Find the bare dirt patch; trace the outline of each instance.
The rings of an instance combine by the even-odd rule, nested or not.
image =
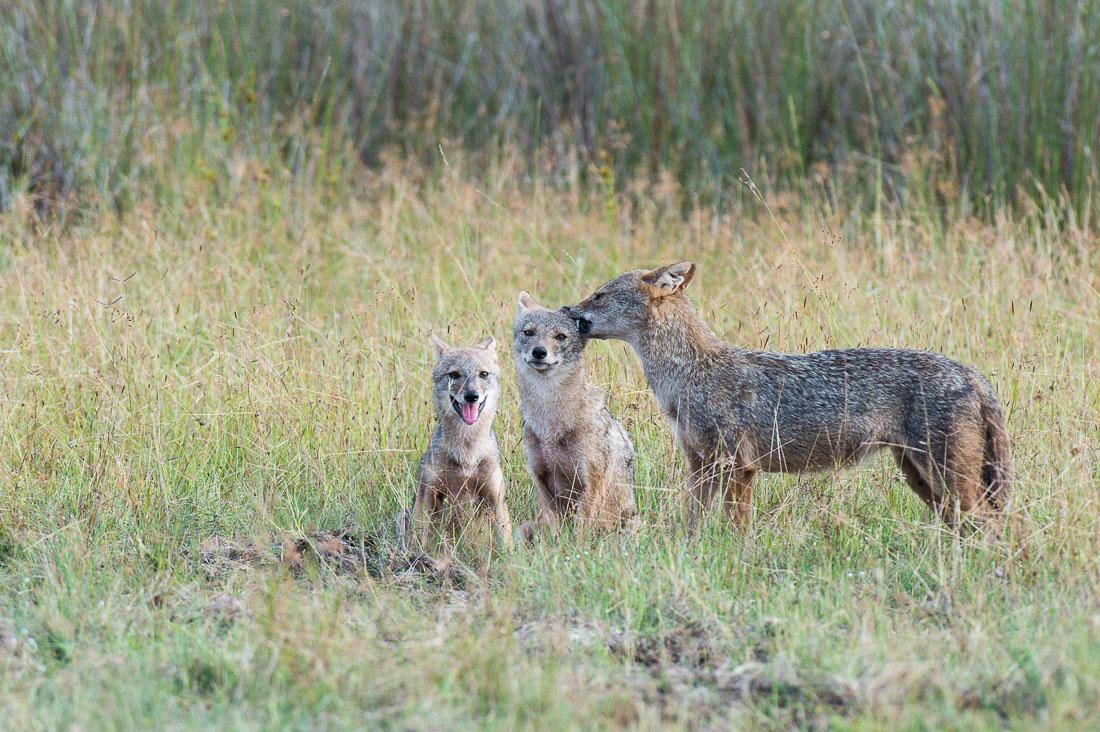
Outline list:
[[[539,652],[553,644],[575,653],[603,649],[628,663],[614,687],[631,695],[639,709],[657,710],[663,722],[702,728],[728,718],[734,708],[745,710],[770,707],[782,718],[810,728],[826,728],[832,718],[852,715],[861,706],[859,691],[854,682],[795,665],[775,655],[776,638],[782,631],[777,622],[770,620],[724,634],[712,624],[684,613],[667,630],[650,634],[640,634],[579,617],[519,622],[513,634],[519,646],[531,652]],[[731,654],[730,643],[741,649],[740,660]],[[636,718],[623,708],[626,720]]]
[[[327,531],[317,531],[302,537],[289,536],[275,542],[259,543],[213,537],[202,543],[197,551],[184,550],[183,555],[190,566],[200,573],[211,583],[221,581],[234,573],[283,568],[296,575],[305,575],[313,572],[337,577],[366,576],[374,580],[402,584],[427,580],[463,584],[469,579],[470,571],[458,564],[440,560],[409,548],[385,529],[369,529],[351,526]]]

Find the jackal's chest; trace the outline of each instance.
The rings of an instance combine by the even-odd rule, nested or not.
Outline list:
[[[574,441],[563,440],[543,444],[542,457],[545,464],[552,470],[571,475],[579,471],[583,462],[579,453],[579,446]]]
[[[677,439],[682,440],[691,432],[691,418],[692,410],[682,399],[676,396],[658,396],[658,405],[661,411]]]
[[[490,471],[481,465],[470,467],[455,464],[441,471],[439,475],[439,483],[444,495],[454,502],[459,503],[472,500],[479,500],[485,498],[490,482]]]
[[[554,459],[547,461],[548,486],[552,494],[559,500],[577,501],[584,490],[586,473],[583,468],[582,461],[578,459],[575,453],[563,452],[555,452]]]
[[[534,450],[539,460],[547,470],[557,473],[567,475],[571,477],[581,471],[583,466],[582,450],[579,435],[572,431],[562,435],[542,436],[530,435],[529,438],[533,443]]]

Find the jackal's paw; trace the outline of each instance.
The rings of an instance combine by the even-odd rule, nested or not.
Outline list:
[[[535,533],[534,528],[531,522],[523,522],[519,527],[517,531],[518,546],[523,546],[531,543],[534,539]]]
[[[398,511],[393,518],[393,528],[398,546],[405,546],[411,536],[412,514],[411,510],[406,508]]]
[[[620,527],[623,532],[631,534],[637,533],[641,525],[640,517],[636,511],[632,513],[624,513],[620,521]]]
[[[419,574],[431,576],[444,577],[452,570],[452,564],[450,558],[446,557],[436,557],[426,553],[420,553],[410,557],[408,571]]]

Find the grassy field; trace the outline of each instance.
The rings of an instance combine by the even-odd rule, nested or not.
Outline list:
[[[201,173],[174,181],[176,195],[139,199],[126,212],[88,213],[68,227],[38,217],[29,198],[15,198],[0,220],[0,724],[10,729],[227,726],[237,728],[706,726],[1094,728],[1100,720],[1100,274],[1096,233],[1052,222],[1044,210],[1004,213],[987,224],[921,207],[870,218],[798,198],[744,196],[736,211],[682,210],[682,200],[656,186],[636,195],[539,184],[505,159],[473,176],[458,154],[438,176],[398,163],[305,187],[278,170],[241,161],[216,197]],[[716,517],[692,540],[678,530],[678,496],[685,465],[630,353],[622,344],[594,343],[589,361],[637,445],[642,526],[637,535],[543,543],[510,555],[479,555],[472,573],[443,580],[409,571],[389,542],[393,513],[410,503],[415,465],[434,424],[428,399],[429,331],[463,343],[494,333],[508,354],[515,293],[525,287],[550,303],[574,302],[616,271],[681,258],[700,263],[692,298],[720,334],[743,346],[795,351],[858,345],[925,347],[978,366],[1001,392],[1017,463],[1018,486],[1006,524],[962,537],[934,523],[885,456],[847,473],[758,479],[752,528],[738,534]],[[530,518],[534,499],[522,456],[516,388],[505,358],[506,396],[497,423],[513,517]]]

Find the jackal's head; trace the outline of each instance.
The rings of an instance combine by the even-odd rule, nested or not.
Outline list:
[[[432,334],[431,341],[436,360],[432,372],[433,400],[437,415],[441,421],[459,418],[467,425],[475,425],[487,409],[490,421],[496,408],[500,392],[499,367],[497,360],[495,339],[491,336],[471,347],[452,347]]]
[[[631,340],[632,336],[645,330],[655,309],[687,299],[683,292],[695,275],[696,265],[686,260],[652,270],[635,270],[622,274],[603,285],[581,303],[563,308],[563,312],[576,322],[580,333],[589,338]]]
[[[528,293],[522,290],[518,297],[513,329],[513,355],[519,374],[529,370],[543,374],[557,374],[581,361],[587,339],[581,335],[574,320],[560,310],[551,310],[543,307]]]

